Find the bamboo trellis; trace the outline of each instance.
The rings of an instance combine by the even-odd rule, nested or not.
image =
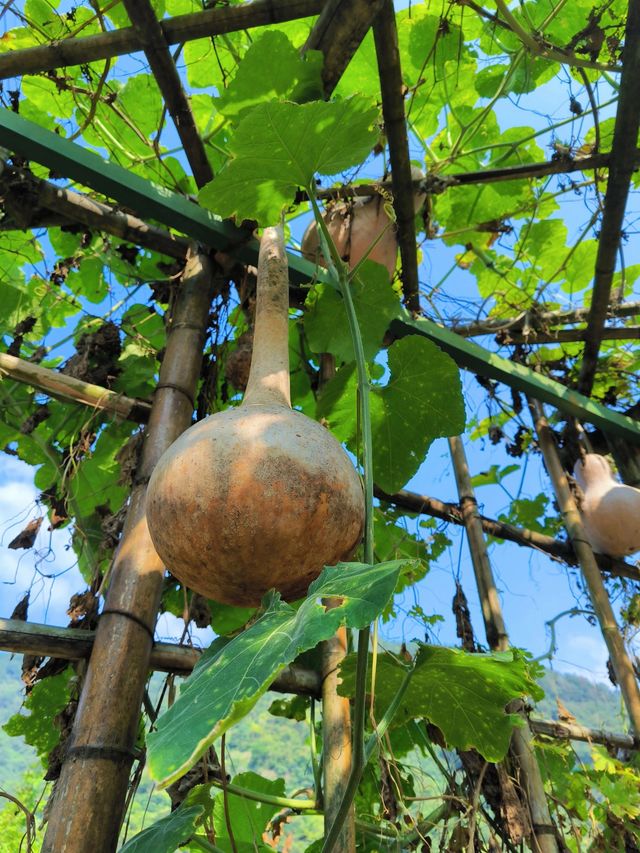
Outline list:
[[[58,787],[43,851],[115,850],[128,774],[143,685],[148,666],[188,672],[186,652],[151,644],[163,571],[144,530],[141,502],[147,477],[160,451],[190,421],[200,353],[197,341],[204,328],[213,279],[206,256],[190,256],[181,301],[178,305],[153,406],[92,386],[78,387],[35,367],[21,375],[21,364],[3,361],[0,366],[14,378],[59,396],[149,423],[143,459],[97,637],[91,639],[92,655],[68,755]],[[0,78],[33,73],[144,50],[180,137],[197,184],[202,185],[211,178],[210,164],[168,46],[193,39],[320,14],[305,48],[323,52],[325,94],[329,97],[366,32],[373,25],[392,171],[405,304],[413,311],[419,310],[417,268],[408,141],[393,2],[356,0],[259,0],[158,21],[148,0],[125,0],[133,26],[100,35],[65,40],[0,56]],[[640,105],[634,86],[640,67],[640,6],[630,1],[618,110],[612,150],[580,162],[539,164],[444,178],[425,186],[429,193],[476,182],[603,167],[610,169],[593,298],[585,329],[557,333],[587,341],[579,388],[590,393],[600,342],[607,336],[638,338],[638,327],[605,329],[605,317],[639,314],[638,305],[610,307],[610,286],[632,171],[638,161],[636,143]],[[9,166],[0,177],[0,188],[11,216],[2,227],[26,227],[63,221],[81,222],[177,258],[187,255],[189,242],[143,220],[149,215],[245,262],[255,255],[256,245],[249,235],[227,225],[220,227],[191,204],[178,205],[178,210],[123,212],[81,194],[59,188]],[[424,334],[435,340],[463,366],[519,388],[630,442],[640,443],[640,428],[632,421],[516,366],[509,366],[424,319],[415,323],[395,323],[393,335]],[[466,518],[462,490],[460,507],[404,491],[381,498],[412,511],[423,511],[475,530],[537,548],[570,563],[581,557],[580,547],[472,514]],[[512,340],[527,339],[525,317],[495,327],[490,320],[456,332],[471,335],[508,329]],[[46,653],[86,657],[88,639],[59,636]],[[0,122],[0,144],[19,152],[29,130],[17,131],[15,116]],[[547,734],[629,744],[622,734],[598,740],[594,732],[550,731],[550,723],[531,722],[531,729]],[[284,689],[318,694],[312,677],[293,671],[279,680]],[[534,55],[540,47],[527,39],[501,2],[499,24],[514,33]],[[623,561],[597,557],[599,568],[638,580],[638,570]],[[27,185],[38,200],[28,211],[13,202],[16,184]],[[640,729],[640,715],[629,676],[623,688],[636,734]],[[40,162],[60,165],[59,152],[43,133]],[[499,648],[506,637],[495,612],[484,616]],[[126,713],[107,708],[115,684],[125,696]],[[82,158],[80,179],[90,176],[85,185],[101,190],[91,179],[100,167]],[[566,52],[555,58],[587,68],[599,65]],[[300,279],[311,278],[312,269],[297,257],[292,268]],[[144,192],[135,196],[124,186],[125,203],[149,201]],[[573,312],[571,317],[555,315],[557,324],[581,322],[583,315]],[[74,177],[73,155],[63,159],[63,173]],[[24,633],[21,650],[34,647],[34,634]],[[540,850],[555,850],[553,845],[541,835]],[[197,317],[182,321],[191,303]],[[548,825],[548,811],[535,821]],[[0,626],[0,638],[5,637],[11,626]],[[110,197],[122,201],[107,181]],[[35,158],[32,139],[26,153]]]

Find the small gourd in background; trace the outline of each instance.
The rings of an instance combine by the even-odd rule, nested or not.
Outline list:
[[[246,392],[240,406],[214,414],[187,429],[161,457],[150,479],[146,499],[147,521],[153,544],[168,569],[190,589],[208,598],[232,605],[257,605],[267,590],[275,586],[287,601],[302,597],[324,567],[350,558],[361,539],[364,521],[364,497],[360,478],[345,451],[326,428],[290,407],[288,331],[289,294],[287,265],[282,228],[266,228],[262,237],[259,256],[253,354]]]
[[[630,486],[622,484],[615,480],[608,462],[603,456],[596,454],[586,454],[584,458],[575,463],[574,476],[584,495],[581,507],[582,519],[586,535],[594,551],[614,557],[624,557],[640,550],[640,490]]]
[[[398,247],[395,223],[388,216],[383,199],[378,195],[367,197],[358,197],[351,201],[339,201],[328,205],[323,217],[339,255],[351,269],[363,258],[374,242],[379,240],[366,258],[385,266],[391,279],[395,272]],[[324,265],[320,248],[316,220],[309,224],[302,238],[301,247],[302,254],[307,260]],[[424,202],[425,193],[417,190],[414,194],[414,207],[416,214]],[[424,178],[424,173],[416,167],[411,167],[413,181]]]

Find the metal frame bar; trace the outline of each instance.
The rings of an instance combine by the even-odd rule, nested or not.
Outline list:
[[[249,232],[217,217],[187,199],[103,159],[96,154],[5,109],[0,111],[0,145],[49,167],[136,210],[142,216],[149,217],[178,230],[196,240],[230,254],[245,263],[257,264],[259,242]],[[431,340],[452,356],[459,366],[504,383],[552,405],[563,412],[640,445],[640,423],[615,412],[560,384],[529,369],[494,354],[427,319],[413,320],[409,317],[391,323],[391,333],[397,338],[412,334],[421,335]],[[297,255],[288,252],[288,258],[291,282],[296,284],[327,280],[325,271]]]

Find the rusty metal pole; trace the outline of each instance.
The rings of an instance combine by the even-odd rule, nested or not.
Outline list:
[[[112,574],[64,763],[57,782],[42,853],[112,853],[116,850],[138,728],[144,687],[149,669],[151,649],[165,570],[152,545],[146,523],[144,504],[147,481],[162,452],[191,424],[195,391],[200,372],[203,346],[215,281],[208,256],[190,250],[168,332],[167,344],[121,541],[113,561]]]

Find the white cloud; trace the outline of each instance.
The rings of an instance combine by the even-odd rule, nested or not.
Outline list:
[[[559,652],[553,662],[554,669],[582,676],[594,682],[604,683],[611,688],[607,668],[608,652],[603,639],[597,627],[587,631],[584,624],[577,624],[575,620],[571,620],[559,634]]]
[[[19,460],[6,457],[0,468],[0,615],[7,618],[26,592],[31,591],[29,613],[29,621],[63,625],[68,621],[66,614],[70,596],[86,586],[78,571],[73,567],[76,558],[69,546],[69,534],[67,530],[49,531],[45,518],[36,539],[34,547],[30,549],[10,550],[7,546],[30,520],[46,514],[46,508],[37,504],[39,492],[33,483],[34,469]]]

